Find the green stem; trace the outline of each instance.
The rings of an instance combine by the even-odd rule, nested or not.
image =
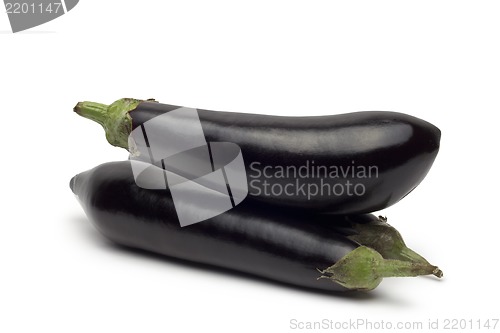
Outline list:
[[[414,277],[422,275],[428,275],[433,274],[438,267],[430,265],[392,259],[383,259],[376,268],[378,274],[383,277]]]
[[[129,114],[129,112],[136,108],[139,103],[144,102],[140,100],[128,98],[123,98],[109,105],[87,101],[78,103],[74,108],[74,111],[81,116],[92,120],[98,123],[104,128],[107,140],[111,145],[127,149],[128,151],[128,138],[132,130],[132,120]]]
[[[328,278],[350,290],[371,290],[378,286],[384,277],[412,277],[433,274],[438,268],[435,266],[419,263],[392,259],[384,259],[380,253],[366,246],[360,246],[343,257],[334,265],[318,272],[324,274],[318,278]]]
[[[406,247],[401,248],[401,252],[400,253],[399,258],[388,258],[391,259],[398,259],[411,262],[420,263],[424,265],[428,265],[434,267],[436,267],[433,272],[432,274],[439,278],[443,278],[443,274],[442,270],[437,267],[432,265],[423,257],[411,249],[405,246]]]
[[[357,223],[352,226],[356,230],[356,234],[347,236],[348,238],[373,249],[380,253],[385,259],[391,259],[411,262],[434,267],[423,257],[416,252],[406,246],[401,234],[393,227],[388,223],[386,218],[380,216],[377,221],[368,223]],[[440,278],[443,276],[443,272],[439,269],[435,269],[434,275]]]
[[[109,105],[98,103],[86,101],[78,103],[75,107],[74,111],[81,116],[94,121],[98,123],[104,127],[104,126],[107,121],[108,116],[107,112]]]

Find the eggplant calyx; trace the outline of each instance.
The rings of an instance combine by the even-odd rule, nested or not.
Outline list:
[[[366,246],[360,246],[343,257],[335,264],[323,270],[317,270],[322,274],[319,278],[327,278],[337,283],[350,290],[359,290],[368,291],[376,288],[385,277],[412,277],[433,274],[439,268],[431,265],[406,261],[391,259],[384,259],[380,253]]]
[[[138,104],[143,101],[130,98],[123,98],[109,105],[88,101],[80,102],[73,108],[74,112],[83,117],[94,121],[100,124],[105,129],[106,138],[111,145],[123,148],[128,150],[129,146],[128,142],[128,138],[132,130],[132,119],[129,114],[129,112],[136,108]]]
[[[413,262],[431,266],[431,264],[423,257],[416,252],[409,248],[406,245],[401,234],[393,227],[387,223],[387,218],[379,215],[378,220],[368,223],[357,223],[353,225],[353,227],[356,233],[348,236],[348,238],[373,249],[380,253],[385,259],[392,259]],[[443,272],[438,268],[432,274],[439,278],[443,277]]]

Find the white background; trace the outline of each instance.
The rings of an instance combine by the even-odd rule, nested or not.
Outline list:
[[[0,251],[0,332],[289,332],[291,319],[306,321],[332,320],[423,321],[426,328],[428,320],[499,318],[498,261],[498,151],[499,135],[497,115],[500,110],[500,3],[496,1],[248,1],[112,1],[82,0],[72,11],[58,19],[23,33],[11,34],[6,13],[0,13],[1,208]],[[428,277],[384,280],[376,290],[363,296],[331,296],[161,260],[115,249],[91,226],[69,188],[69,180],[75,174],[107,161],[127,159],[127,151],[108,146],[101,127],[72,113],[73,105],[82,99],[109,103],[121,97],[154,98],[166,103],[207,109],[283,115],[322,115],[364,110],[391,110],[407,113],[430,121],[442,129],[441,150],[427,178],[409,197],[382,212],[403,234],[408,244],[444,270],[444,280]]]

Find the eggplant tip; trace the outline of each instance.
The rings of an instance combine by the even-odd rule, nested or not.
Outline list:
[[[433,275],[434,275],[439,278],[442,278],[443,276],[444,275],[442,270],[437,267],[436,267],[434,271],[433,270]]]
[[[76,177],[77,177],[75,174],[75,176],[71,178],[69,186],[70,186],[70,188],[74,194],[76,194],[75,191],[75,187]]]
[[[80,108],[80,103],[77,103],[73,109],[74,112],[78,114],[80,113],[81,106]]]

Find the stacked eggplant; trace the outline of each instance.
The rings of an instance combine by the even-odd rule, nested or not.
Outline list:
[[[107,163],[73,177],[70,185],[93,224],[105,236],[118,244],[146,250],[177,258],[226,268],[302,287],[331,291],[372,290],[386,277],[429,275],[442,276],[441,270],[407,247],[398,231],[387,223],[386,219],[368,213],[388,207],[403,198],[423,180],[433,163],[439,149],[440,130],[432,124],[408,115],[392,112],[364,112],[318,117],[283,117],[202,110],[195,110],[207,142],[232,142],[240,147],[248,180],[248,196],[223,213],[210,215],[212,207],[175,196],[173,187],[139,187],[133,165],[144,154],[132,134],[137,130],[144,132],[144,125],[149,121],[186,108],[158,103],[152,100],[121,99],[110,105],[83,101],[74,108],[75,112],[102,125],[110,144],[129,150],[132,158],[128,161]],[[347,191],[333,193],[268,191],[253,185],[266,183],[269,188],[284,188],[289,184],[295,184],[297,174],[272,174],[269,170],[294,170],[311,165],[332,167],[330,177],[306,177],[300,180],[304,189],[334,188],[338,184],[357,184],[361,190],[354,194]],[[182,227],[179,220],[179,206],[195,215],[213,217]],[[170,123],[165,125],[165,130],[174,128],[180,132],[193,130],[182,118],[166,117]],[[377,174],[371,178],[356,172],[343,172],[357,166],[373,167]],[[156,167],[165,172],[165,163],[158,162]],[[151,153],[147,138],[144,142]],[[171,131],[165,137],[173,137]]]

